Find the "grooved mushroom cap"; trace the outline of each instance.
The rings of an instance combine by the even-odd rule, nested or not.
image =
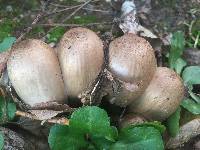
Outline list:
[[[142,95],[133,103],[129,106],[129,111],[139,113],[146,117],[147,118],[154,120],[163,120],[170,116],[171,114],[175,112],[177,108],[180,104],[184,96],[184,86],[182,80],[178,74],[177,74],[172,70],[168,68],[164,67],[158,67],[152,80],[148,87]]]
[[[8,75],[12,84],[18,95],[25,103],[31,105],[29,106],[34,106],[38,104],[53,101],[63,102],[65,97],[64,88],[64,84],[62,78],[61,72],[58,59],[53,49],[43,42],[39,40],[33,39],[28,39],[17,44],[12,48],[13,50],[9,58],[7,63]]]
[[[109,50],[109,69],[114,76],[124,82],[123,87],[121,94],[119,94],[117,99],[116,100],[116,104],[123,106],[125,106],[140,95],[142,94],[142,93],[146,88],[150,82],[153,76],[156,69],[156,61],[154,53],[154,51],[149,43],[143,38],[133,34],[129,33],[124,35],[123,36],[116,39],[110,43]]]
[[[75,28],[71,29],[65,33],[60,41],[60,42],[57,49],[62,72],[65,85],[67,91],[69,96],[74,98],[78,96],[79,94],[85,90],[90,87],[97,77],[101,70],[101,69],[103,62],[103,44],[100,38],[92,31],[88,29],[78,27],[80,28]]]

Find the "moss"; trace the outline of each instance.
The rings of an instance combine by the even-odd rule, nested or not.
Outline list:
[[[18,23],[10,19],[3,19],[0,23],[0,41],[1,41],[6,37],[7,37],[11,36],[14,30]]]
[[[96,22],[97,20],[96,16],[90,15],[86,15],[88,16],[76,16],[68,21],[69,23],[76,24],[87,24]]]
[[[54,27],[47,35],[47,43],[56,42],[60,39],[65,32],[65,31],[64,27]]]
[[[39,26],[35,27],[34,27],[28,35],[30,37],[34,37],[34,36],[38,37],[43,36],[45,35],[45,31],[43,27]]]

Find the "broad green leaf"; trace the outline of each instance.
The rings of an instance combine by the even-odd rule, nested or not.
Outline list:
[[[7,111],[8,119],[11,120],[15,117],[16,107],[17,106],[13,103],[10,103],[10,101],[7,105]]]
[[[0,123],[3,124],[1,123],[6,123],[7,121],[12,120],[15,116],[16,109],[16,105],[13,103],[9,102],[9,101],[4,99],[4,98],[0,96]]]
[[[159,122],[158,121],[154,121],[152,122],[146,122],[138,124],[136,124],[125,127],[126,128],[141,127],[153,127],[160,131],[160,133],[163,133],[166,129],[166,127]]]
[[[89,134],[98,136],[109,137],[109,138],[114,140],[115,136],[113,131],[110,126],[110,120],[106,112],[102,109],[98,107],[94,106],[87,106],[80,108],[73,113],[71,117],[69,126],[75,130],[76,130],[81,133],[85,134]]]
[[[124,150],[122,149],[129,150],[164,150],[164,146],[163,141],[161,135],[159,131],[153,127],[134,127],[132,128],[126,128],[122,129],[119,135],[119,139],[116,143],[111,146],[111,150]]]
[[[182,101],[181,106],[183,107],[193,114],[200,114],[200,104],[199,103],[195,103],[193,100],[189,99],[186,99]]]
[[[176,62],[175,63],[174,68],[175,66],[175,70],[178,74],[182,74],[181,73],[183,69],[187,64],[182,58],[178,58]]]
[[[0,44],[0,52],[2,52],[8,50],[13,44],[14,42],[15,44],[16,38],[14,37],[8,37],[4,39]]]
[[[181,56],[183,52],[185,44],[185,41],[183,32],[177,31],[179,32],[174,33],[171,40],[171,46],[169,54],[169,62],[170,68],[174,69],[175,67],[176,62]]]
[[[113,142],[102,137],[95,136],[91,136],[90,138],[94,146],[99,150],[109,150],[111,145],[114,143],[115,142]]]
[[[182,74],[182,77],[185,83],[188,84],[192,85],[195,84],[200,84],[200,66],[190,66],[186,68],[185,68]]]
[[[180,117],[181,107],[178,107],[178,108],[175,113],[174,113],[168,118],[166,124],[167,122],[167,129],[171,136],[175,137],[179,131],[179,125]]]
[[[4,137],[2,133],[0,133],[0,150],[3,150],[4,144]]]
[[[51,149],[52,150],[75,150],[84,149],[87,147],[87,143],[88,144],[84,138],[84,136],[80,136],[80,135],[74,132],[72,131],[74,130],[70,130],[68,126],[60,125],[53,125],[55,126],[51,127],[50,132],[48,138],[48,142]]]

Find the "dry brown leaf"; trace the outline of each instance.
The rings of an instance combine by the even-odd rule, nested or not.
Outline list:
[[[64,111],[60,111],[48,110],[29,110],[30,113],[34,115],[40,120],[46,120],[50,119],[63,112]]]

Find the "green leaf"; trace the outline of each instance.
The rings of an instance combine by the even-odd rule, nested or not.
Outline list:
[[[178,108],[175,113],[174,113],[168,118],[166,122],[167,124],[167,129],[169,133],[172,137],[175,137],[179,131],[180,127],[179,129],[179,125],[180,117],[181,107],[178,107]]]
[[[176,61],[174,66],[175,68],[174,67],[175,71],[179,74],[181,74],[181,73],[183,69],[187,64],[182,58],[178,58],[180,59],[176,59],[178,60]]]
[[[68,126],[60,125],[53,125],[55,126],[51,127],[50,132],[48,138],[48,142],[51,149],[52,150],[78,150],[82,148],[82,149],[86,148],[88,143],[86,141],[83,136],[82,136],[72,131],[74,130],[70,130]]]
[[[69,127],[81,133],[86,134],[96,135],[106,137],[108,137],[114,140],[115,136],[113,131],[110,126],[110,120],[106,112],[102,109],[98,107],[94,106],[88,106],[80,108],[73,113],[71,117]]]
[[[14,42],[15,44],[16,38],[14,37],[8,37],[4,39],[0,44],[0,52],[2,52],[8,50],[13,44]]]
[[[4,123],[8,122],[8,121],[13,119],[15,116],[16,109],[16,105],[13,103],[9,102],[9,100],[5,100],[4,98],[0,96],[0,123]]]
[[[117,138],[118,134],[117,129],[114,127],[110,126],[110,121],[108,116],[106,112],[102,109],[98,107],[94,106],[86,106],[80,108],[73,112],[73,113],[70,120],[69,126],[59,126],[57,125],[52,127],[50,131],[49,138],[48,137],[49,144],[52,150],[59,150],[66,147],[71,150],[72,149],[74,150],[82,148],[86,149],[87,145],[90,149],[109,149],[110,145],[115,142],[116,137]]]
[[[169,62],[170,68],[174,69],[175,67],[176,61],[180,58],[182,54],[184,49],[185,41],[183,32],[177,31],[179,32],[174,33],[171,40],[171,46],[169,54]]]
[[[102,137],[95,136],[91,136],[90,138],[93,144],[96,148],[96,149],[101,150],[109,150],[111,145],[114,143],[115,142],[113,142]]]
[[[194,93],[193,92],[193,91],[189,89],[189,91],[188,91],[192,99],[196,101],[198,103],[200,103],[200,97]]]
[[[199,114],[200,114],[200,104],[196,103],[192,100],[188,98],[188,99],[183,100],[181,104],[182,108],[183,107],[193,114],[196,114],[194,115]]]
[[[160,123],[162,122],[154,121],[152,122],[146,122],[138,124],[131,125],[126,127],[126,128],[141,127],[153,127],[160,131],[160,133],[165,133],[163,132],[167,129],[166,128],[165,126]]]
[[[10,103],[10,101],[7,105],[7,111],[8,119],[11,120],[15,117],[16,107],[17,106],[13,103]]]
[[[164,150],[164,146],[161,135],[159,131],[153,127],[135,127],[131,128],[126,128],[122,129],[119,135],[119,139],[116,143],[111,146],[111,150],[124,150],[122,149],[131,150]]]
[[[200,67],[198,66],[190,66],[186,68],[185,68],[182,74],[182,77],[185,83],[188,84],[192,85],[195,84],[200,84]]]
[[[0,150],[3,150],[4,144],[4,137],[2,133],[0,131]]]

